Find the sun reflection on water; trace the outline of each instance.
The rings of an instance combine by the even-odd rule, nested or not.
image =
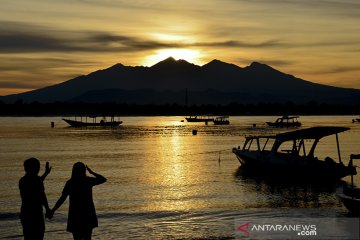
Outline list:
[[[155,205],[147,206],[150,209],[158,211],[184,211],[195,208],[200,203],[196,201],[194,197],[198,192],[198,187],[195,186],[199,184],[197,175],[201,174],[197,163],[193,163],[191,158],[187,157],[188,148],[195,145],[199,138],[191,138],[182,136],[178,133],[175,133],[170,136],[166,136],[158,138],[154,146],[157,147],[156,151],[158,152],[158,163],[152,166],[153,173],[150,177],[149,181],[157,190],[157,195],[152,197],[158,198],[154,201],[149,201]]]

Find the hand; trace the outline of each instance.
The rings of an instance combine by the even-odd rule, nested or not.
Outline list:
[[[86,168],[87,170],[90,174],[94,174],[94,173],[86,164]]]
[[[45,174],[48,175],[51,171],[52,167],[50,166],[49,162],[46,162],[45,170]]]

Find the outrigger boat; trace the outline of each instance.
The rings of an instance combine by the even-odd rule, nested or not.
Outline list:
[[[80,117],[80,121],[78,121],[75,117],[75,120],[67,119],[63,118],[62,120],[69,124],[72,127],[116,127],[123,123],[121,122],[123,121],[115,121],[114,117],[112,115],[109,122],[106,117],[102,117],[102,118],[99,123],[96,119],[96,117],[84,117],[85,119],[85,121],[83,121],[83,117]],[[92,119],[92,121],[89,121],[88,123],[88,118]]]
[[[341,160],[341,156],[339,147],[338,134],[339,133],[349,130],[349,128],[343,127],[313,127],[305,129],[288,132],[270,136],[247,136],[243,147],[233,148],[232,152],[236,155],[241,164],[260,173],[263,172],[274,174],[277,176],[292,176],[301,179],[338,180],[346,176],[357,173],[355,167],[351,165],[345,166]],[[315,149],[320,140],[324,137],[336,134],[336,139],[339,162],[336,162],[328,156],[322,161],[314,156]],[[272,147],[268,142],[273,142]]]
[[[213,122],[214,122],[215,125],[228,125],[230,124],[229,117],[230,116],[218,116],[220,117],[216,117]]]
[[[298,120],[299,116],[283,116],[279,118],[274,122],[266,122],[268,126],[277,127],[300,127],[301,125],[301,124]]]
[[[205,122],[205,123],[214,121],[214,117],[209,115],[195,115],[193,116],[189,116],[184,118],[188,121],[186,122]]]
[[[358,216],[360,216],[360,188],[356,188],[354,187],[353,174],[351,176],[351,185],[350,187],[345,185],[338,188],[336,192],[337,195],[343,203],[346,208],[352,213]],[[351,155],[350,156],[350,160],[349,165],[353,165],[353,160],[356,159],[360,159],[360,154],[353,154]]]

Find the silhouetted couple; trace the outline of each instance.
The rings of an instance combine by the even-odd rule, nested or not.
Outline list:
[[[41,178],[38,174],[40,169],[40,162],[35,158],[31,158],[24,161],[25,176],[20,179],[19,186],[22,200],[21,213],[20,217],[23,228],[24,239],[39,240],[43,239],[45,230],[43,207],[46,209],[46,216],[50,219],[53,217],[54,213],[64,202],[69,195],[70,201],[68,215],[67,230],[73,234],[74,240],[82,239],[86,240],[91,239],[92,231],[98,224],[95,208],[92,195],[92,187],[106,182],[106,178],[101,175],[94,172],[82,162],[75,163],[72,170],[72,176],[66,183],[61,196],[55,205],[53,209],[49,208],[44,188],[43,181],[52,169],[47,161],[45,171]],[[86,176],[86,170],[94,176],[90,177]]]

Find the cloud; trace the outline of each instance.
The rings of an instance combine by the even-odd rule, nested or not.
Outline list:
[[[36,57],[28,57],[24,56],[20,57],[10,55],[1,57],[2,65],[0,65],[0,71],[25,71],[31,73],[39,71],[43,71],[46,69],[50,69],[69,66],[74,67],[93,66],[97,66],[99,62],[95,62],[87,60],[76,60],[69,58],[62,58]]]
[[[117,35],[109,33],[88,32],[76,33],[70,31],[66,32],[50,31],[45,28],[41,30],[39,26],[32,28],[28,25],[22,25],[16,22],[11,30],[0,29],[0,53],[48,52],[110,52],[117,51],[128,52],[145,51],[166,48],[206,47],[235,48],[258,48],[275,47],[283,44],[277,40],[271,40],[259,42],[248,42],[232,40],[209,42],[196,42],[192,43],[178,42],[170,42],[154,40],[124,35]]]
[[[346,9],[360,9],[360,5],[359,1],[355,0],[318,0],[316,1],[310,0],[261,0],[233,0],[231,1],[240,2],[248,2],[256,4],[261,3],[275,5],[273,4],[287,5],[302,6],[308,8],[318,7],[321,8],[333,8],[337,9],[341,8]]]
[[[71,42],[58,38],[51,36],[43,34],[18,32],[16,31],[9,31],[5,32],[0,32],[0,53],[9,53],[32,52],[37,52],[60,51],[79,51],[83,49],[82,47],[79,47],[74,44],[71,44]]]
[[[358,66],[341,66],[337,67],[331,68],[324,70],[315,72],[313,73],[324,74],[332,74],[343,73],[356,71],[360,71],[360,67]]]
[[[239,58],[236,60],[242,63],[248,64],[252,62],[258,62],[272,66],[287,66],[292,65],[297,63],[295,61],[283,60],[265,59],[253,59]]]
[[[237,48],[243,47],[250,48],[263,48],[272,47],[283,46],[284,44],[277,40],[271,40],[260,42],[248,42],[240,41],[228,40],[230,41],[216,42],[202,42],[193,44],[193,46],[212,47],[227,47],[232,48],[230,47]]]
[[[42,86],[40,85],[35,85],[32,83],[25,82],[13,81],[1,81],[0,84],[0,88],[7,89],[32,89],[37,88]]]

